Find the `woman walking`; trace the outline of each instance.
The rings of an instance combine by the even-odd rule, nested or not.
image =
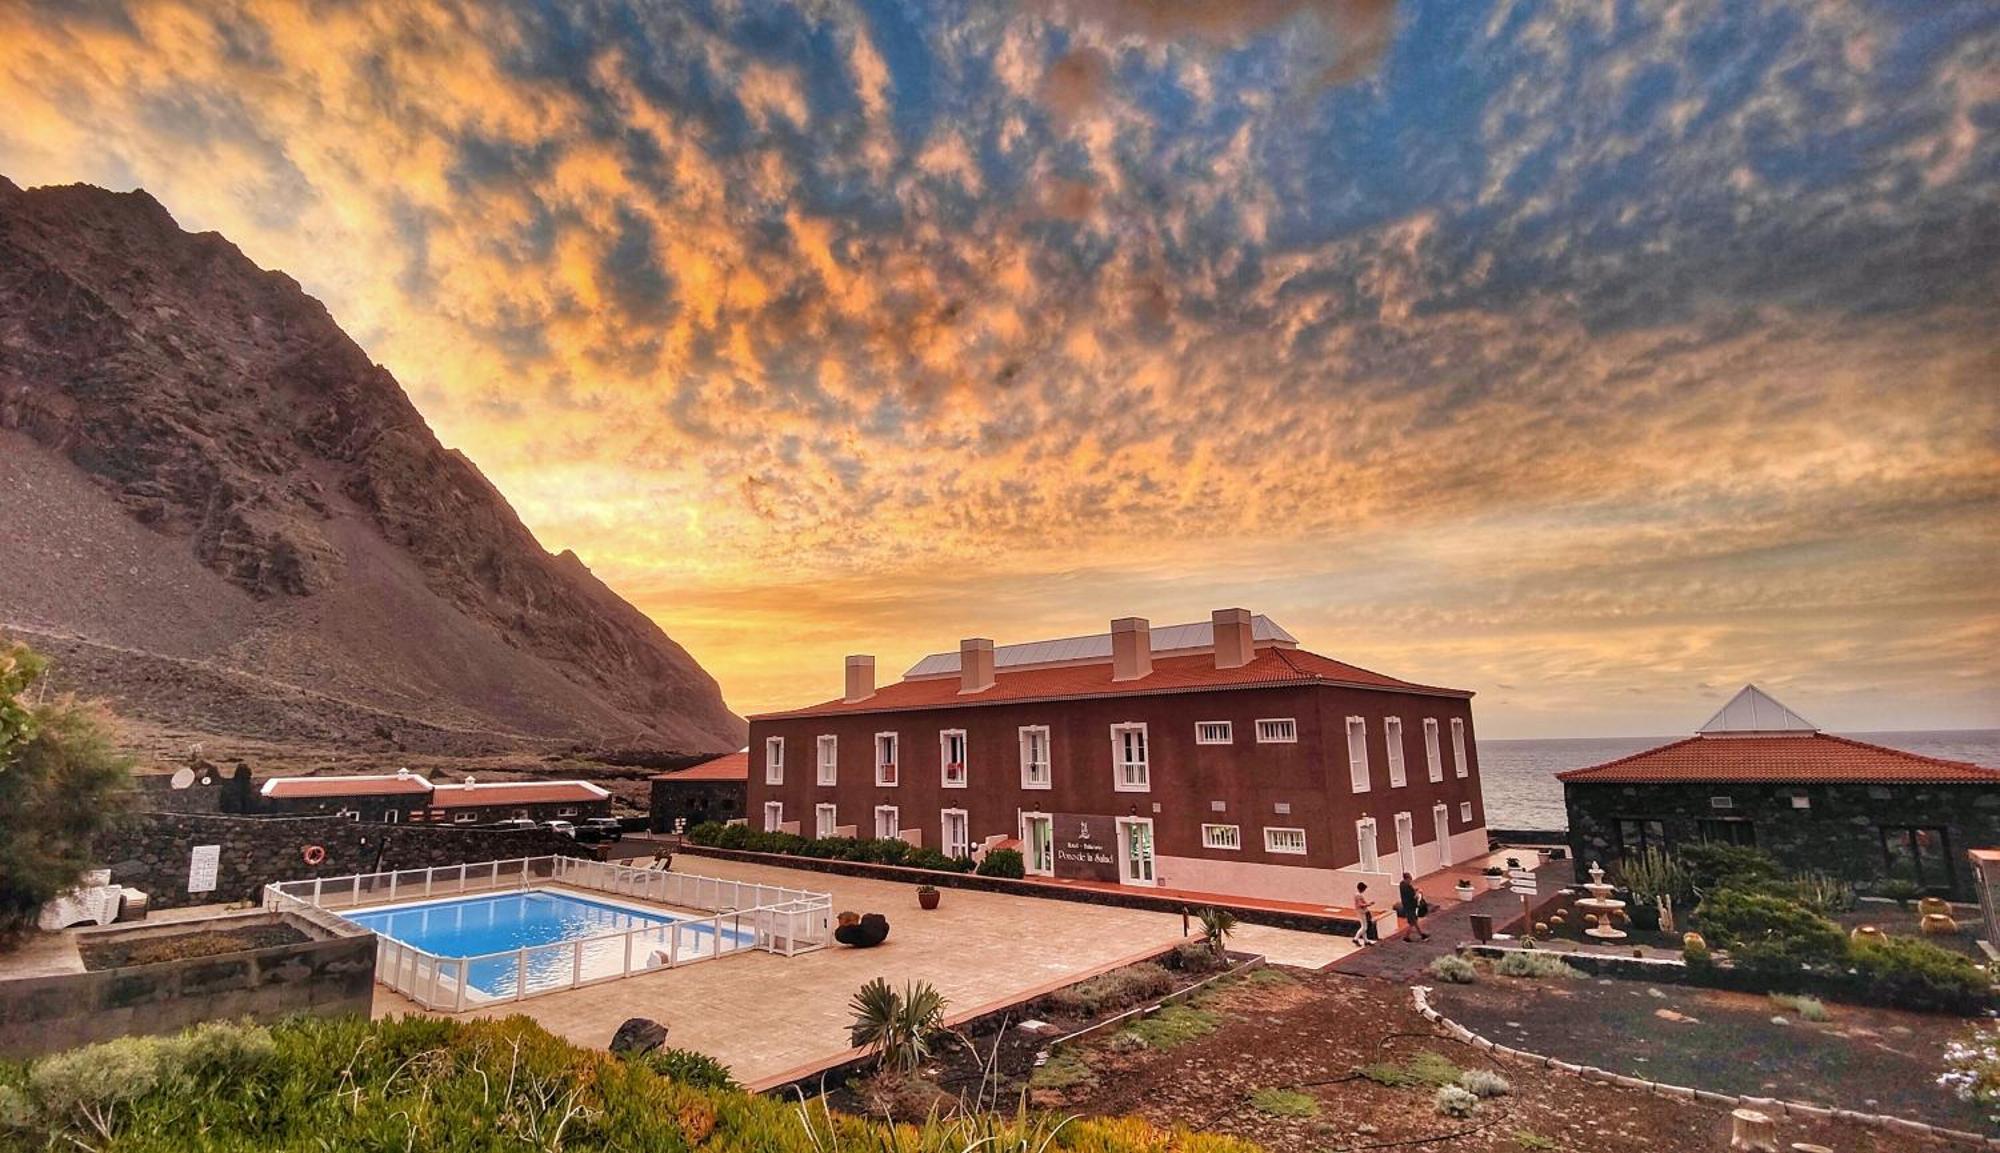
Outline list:
[[[1423,929],[1422,917],[1427,910],[1427,903],[1415,887],[1411,874],[1405,871],[1402,875],[1399,890],[1399,913],[1410,925],[1404,940],[1427,940],[1430,935]]]
[[[1367,885],[1364,881],[1356,884],[1354,904],[1360,922],[1352,942],[1358,947],[1368,947],[1376,943],[1376,930],[1372,913],[1372,903],[1366,893]]]

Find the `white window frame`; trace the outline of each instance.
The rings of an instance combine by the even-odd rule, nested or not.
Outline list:
[[[1229,721],[1197,721],[1195,727],[1197,745],[1228,745],[1233,743],[1233,724]]]
[[[783,824],[783,801],[770,801],[763,804],[764,832],[780,832]]]
[[[1459,815],[1461,821],[1468,824],[1473,821],[1473,809],[1471,801],[1466,800],[1459,803]]]
[[[1433,783],[1441,782],[1443,778],[1443,768],[1438,720],[1433,717],[1424,719],[1423,723],[1428,780]]]
[[[766,752],[765,781],[766,785],[782,785],[784,781],[784,738],[780,736],[771,736],[766,739],[765,746]]]
[[[1347,716],[1344,729],[1350,772],[1351,792],[1361,793],[1370,791],[1370,775],[1366,735],[1366,718],[1359,716]]]
[[[1054,876],[1054,852],[1052,814],[1042,811],[1021,811],[1018,816],[1017,832],[1021,839],[1025,873],[1038,876]],[[1034,839],[1030,831],[1030,825],[1037,820],[1048,821],[1050,825],[1050,853],[1046,868],[1036,868]]]
[[[900,822],[899,807],[892,805],[877,805],[874,809],[874,830],[876,839],[894,839],[900,836]],[[889,819],[888,832],[884,832],[883,818],[886,813]]]
[[[458,812],[453,814],[453,824],[466,823],[476,823],[479,815],[476,810],[469,810]]]
[[[966,730],[961,729],[940,730],[939,739],[941,784],[942,788],[963,789],[968,787],[969,777],[969,743]],[[951,741],[955,737],[958,743],[959,761],[951,761]],[[954,764],[958,767],[955,781],[952,770]]]
[[[1297,723],[1295,718],[1262,718],[1255,721],[1255,742],[1261,744],[1282,743],[1297,743]],[[1269,727],[1280,725],[1287,727],[1282,731]]]
[[[900,780],[899,758],[900,744],[898,732],[876,732],[873,753],[875,763],[874,772],[876,787],[898,787]],[[885,737],[887,741],[889,757],[885,765],[882,756]]]
[[[1120,722],[1110,726],[1114,792],[1150,792],[1150,742],[1147,723],[1142,722]],[[1125,759],[1123,736],[1137,732],[1141,753],[1140,759],[1135,762]],[[1138,770],[1136,777],[1130,772],[1135,764]]]
[[[1455,778],[1467,778],[1469,774],[1466,751],[1465,724],[1463,718],[1452,718],[1451,723]]]
[[[1229,851],[1241,851],[1242,845],[1240,826],[1233,824],[1203,824],[1201,828],[1202,846],[1206,850]]]
[[[826,838],[835,836],[835,830],[838,825],[837,805],[832,803],[817,803],[815,807],[815,838]]]
[[[939,849],[947,858],[970,857],[972,842],[968,809],[960,808],[945,808],[940,812],[940,842]],[[950,832],[951,820],[955,817],[960,821],[964,836],[958,847],[960,851],[954,852]]]
[[[1357,843],[1357,868],[1367,872],[1380,872],[1379,839],[1379,827],[1373,816],[1358,819],[1355,823]]]
[[[578,812],[577,808],[573,806],[557,808],[557,817],[562,818],[575,817]]]
[[[1384,729],[1390,787],[1395,788],[1404,787],[1408,784],[1403,745],[1403,730],[1401,718],[1391,716],[1384,719]]]
[[[1046,725],[1028,725],[1018,727],[1021,777],[1021,788],[1028,790],[1047,790],[1052,788],[1052,740],[1050,727]],[[1040,761],[1032,760],[1030,743],[1032,736],[1040,736]]]
[[[1265,826],[1263,830],[1265,850],[1269,854],[1288,855],[1307,855],[1308,849],[1306,829],[1299,827],[1279,827]],[[1274,834],[1285,834],[1283,845],[1274,841]],[[1290,843],[1292,834],[1296,834],[1296,845]]]
[[[837,785],[838,744],[837,735],[823,734],[816,738],[817,770],[817,785],[827,787]]]

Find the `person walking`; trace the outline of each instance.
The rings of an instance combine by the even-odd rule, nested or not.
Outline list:
[[[1427,911],[1427,903],[1415,886],[1411,874],[1403,872],[1399,888],[1399,913],[1410,924],[1404,940],[1427,940],[1430,935],[1423,929],[1422,918]]]
[[[1364,881],[1356,884],[1354,903],[1360,923],[1352,941],[1358,947],[1367,947],[1376,944],[1376,930],[1372,913],[1372,903],[1367,894],[1367,885]]]

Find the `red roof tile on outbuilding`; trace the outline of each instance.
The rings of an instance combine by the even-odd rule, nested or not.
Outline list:
[[[304,777],[276,777],[268,779],[260,789],[262,796],[279,799],[422,794],[432,791],[432,784],[419,774]]]
[[[1897,784],[2000,784],[2000,769],[1930,757],[1822,733],[1775,736],[1692,737],[1602,764],[1556,774],[1564,783],[1646,784],[1661,783]]]
[[[481,782],[474,785],[460,784],[439,784],[434,787],[432,805],[437,808],[450,808],[489,805],[497,806],[601,801],[609,797],[608,791],[584,781],[556,781],[552,782]]]
[[[652,780],[685,781],[747,781],[749,773],[749,756],[748,749],[725,755],[703,763],[678,770],[654,775]]]
[[[1151,674],[1131,681],[1113,681],[1113,665],[1106,662],[1018,670],[998,669],[993,686],[978,693],[960,693],[961,680],[956,676],[899,681],[883,686],[873,695],[856,703],[837,699],[797,710],[760,714],[752,720],[909,710],[1029,701],[1149,695],[1221,689],[1323,684],[1470,698],[1471,692],[1411,683],[1299,649],[1262,648],[1245,666],[1218,670],[1210,653],[1153,660]]]

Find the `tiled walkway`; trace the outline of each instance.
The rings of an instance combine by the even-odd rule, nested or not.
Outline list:
[[[1338,971],[1406,983],[1418,980],[1432,960],[1455,950],[1458,945],[1473,940],[1470,917],[1476,913],[1493,914],[1496,929],[1519,915],[1522,898],[1505,888],[1484,892],[1469,900],[1439,910],[1424,923],[1430,938],[1419,941],[1410,940],[1405,930],[1373,947],[1355,952],[1334,963]],[[1572,882],[1572,861],[1549,861],[1536,870],[1539,892],[1544,896]]]

